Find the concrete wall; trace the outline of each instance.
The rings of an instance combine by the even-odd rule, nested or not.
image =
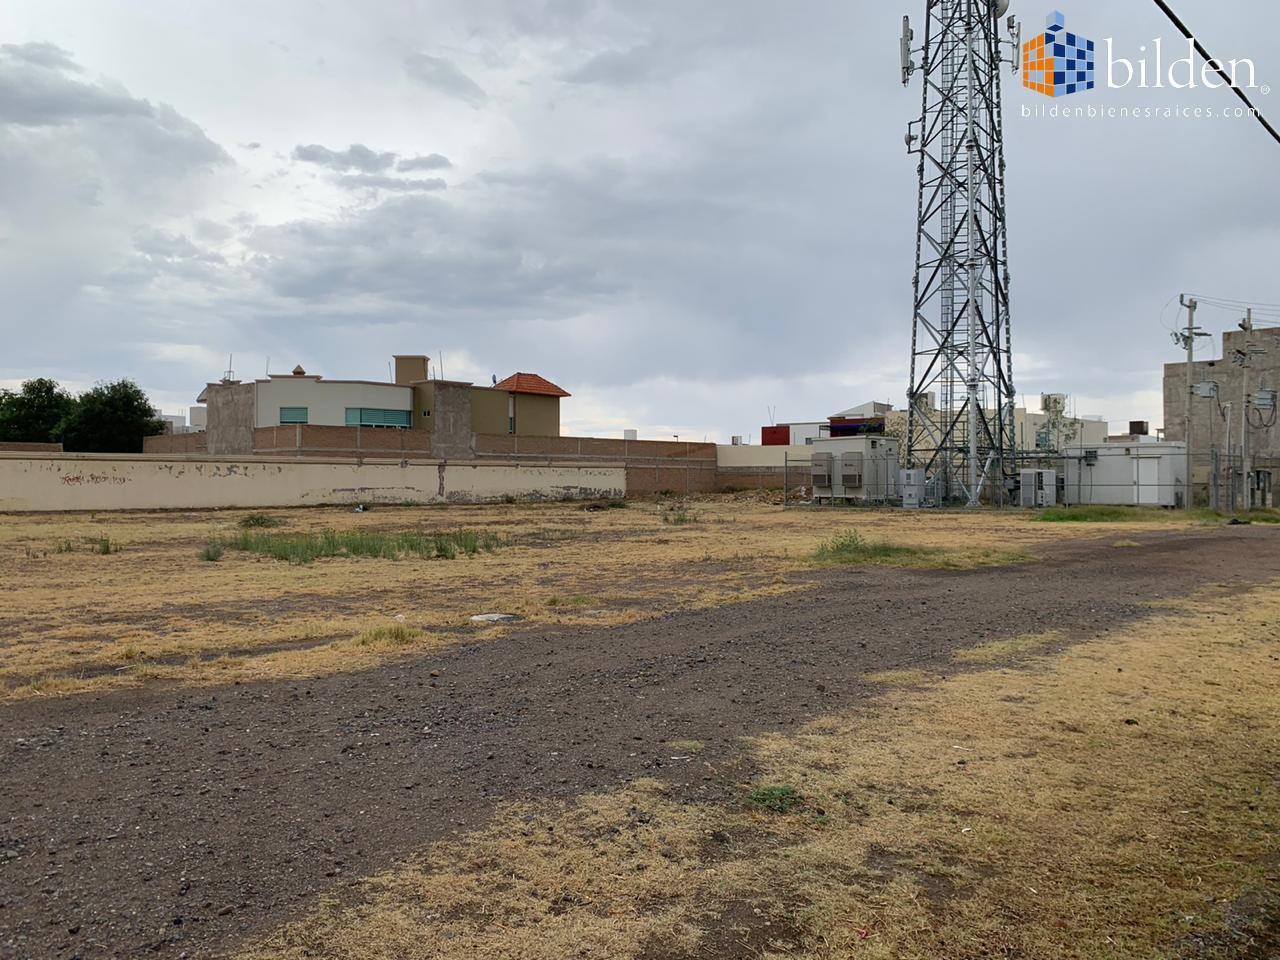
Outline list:
[[[255,427],[279,426],[280,407],[306,407],[309,413],[308,422],[317,425],[346,426],[346,408],[371,408],[409,411],[413,406],[413,390],[408,386],[350,381],[328,381],[310,377],[274,377],[270,381],[256,381]]]
[[[433,456],[441,459],[456,460],[468,460],[472,458],[473,414],[473,388],[471,384],[445,381],[438,381],[433,384],[431,393],[433,405],[431,419]]]
[[[1242,369],[1230,361],[1234,353],[1249,346],[1266,352],[1253,357],[1248,375],[1249,390],[1251,394],[1261,388],[1280,389],[1280,328],[1257,329],[1250,336],[1243,331],[1229,331],[1223,335],[1220,355],[1229,359],[1196,361],[1191,382],[1213,381],[1218,384],[1218,399],[1193,397],[1192,404],[1193,431],[1192,450],[1198,461],[1207,458],[1208,452],[1216,447],[1224,453],[1226,425],[1218,404],[1232,403],[1232,445],[1238,455],[1242,433],[1241,410],[1243,394]],[[1185,440],[1184,419],[1187,390],[1186,363],[1165,363],[1163,403],[1165,438],[1171,441]],[[1272,426],[1257,426],[1271,422],[1271,412],[1253,413],[1253,424],[1248,431],[1250,448],[1256,456],[1280,457],[1280,416]],[[1199,349],[1205,349],[1207,341],[1202,341]]]
[[[255,383],[210,384],[207,389],[207,436],[206,443],[209,454],[215,456],[239,456],[252,454],[253,432],[255,425]]]
[[[46,511],[297,506],[367,502],[404,503],[483,502],[512,497],[535,499],[586,498],[614,498],[626,495],[625,470],[620,464],[533,464],[496,462],[459,464],[425,461],[399,463],[308,460],[296,461],[225,459],[168,459],[136,455],[103,456],[77,455],[51,456],[0,454],[0,511]]]

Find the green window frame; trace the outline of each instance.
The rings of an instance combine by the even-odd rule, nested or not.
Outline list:
[[[282,425],[305,424],[309,424],[309,409],[306,407],[279,407],[279,423]]]
[[[411,427],[412,417],[412,410],[398,410],[374,408],[345,408],[345,422],[347,426],[380,427],[406,429]]]

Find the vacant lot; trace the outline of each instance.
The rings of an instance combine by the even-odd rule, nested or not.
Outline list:
[[[166,680],[207,683],[317,675],[336,670],[352,670],[474,636],[470,616],[492,612],[515,614],[531,625],[608,625],[794,590],[821,543],[851,532],[914,550],[897,561],[912,566],[962,567],[1015,560],[1049,542],[1188,522],[1166,514],[1161,524],[1046,524],[1024,515],[911,515],[900,512],[791,512],[753,499],[616,505],[516,505],[495,507],[389,508],[358,514],[342,508],[284,511],[5,517],[0,537],[0,700]],[[238,548],[246,542],[295,540],[323,534],[399,539],[468,533],[489,541],[474,555],[461,550],[450,560],[404,547],[400,559],[341,555],[299,564]]]
[[[725,499],[587,510],[571,505],[274,514],[276,522],[230,514],[6,519],[3,535],[8,702],[0,706],[0,955],[27,958],[239,957],[247,960],[473,958],[986,958],[1271,958],[1277,953],[1280,774],[1279,529],[1153,514],[1115,523],[1043,523],[1026,514],[785,513],[768,502]],[[498,610],[526,618],[505,628],[471,626],[470,615]]]

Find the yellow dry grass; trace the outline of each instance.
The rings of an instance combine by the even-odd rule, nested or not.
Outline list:
[[[763,784],[792,786],[805,800],[789,814],[766,813],[747,803],[688,802],[653,781],[567,805],[509,807],[481,832],[440,845],[368,882],[353,905],[329,902],[242,955],[241,960],[440,960],[731,957],[898,960],[1169,958],[1216,956],[1227,914],[1242,932],[1262,902],[1276,909],[1275,869],[1280,808],[1280,649],[1274,635],[1280,604],[1274,585],[1246,596],[1203,598],[1016,669],[1001,667],[960,674],[926,689],[896,690],[873,710],[825,718],[793,736],[765,736],[752,744]]]
[[[1116,533],[1124,524],[1042,524],[1021,513],[905,513],[901,511],[789,511],[747,496],[700,500],[688,510],[697,521],[678,525],[663,522],[670,506],[652,502],[591,513],[574,504],[380,508],[361,515],[339,508],[267,511],[284,522],[281,531],[473,529],[497,533],[505,543],[497,552],[452,560],[329,559],[298,567],[229,549],[217,563],[199,559],[205,544],[235,532],[243,511],[5,516],[0,532],[0,700],[164,680],[198,683],[308,676],[369,667],[386,659],[434,650],[463,636],[500,636],[503,627],[479,632],[468,623],[471,614],[499,611],[516,614],[535,625],[618,624],[689,608],[706,607],[791,591],[820,542],[853,530],[875,540],[933,551],[917,565],[972,566],[1061,539]],[[352,638],[394,621],[418,631],[413,643],[357,645]],[[93,551],[103,537],[117,549],[106,556]]]

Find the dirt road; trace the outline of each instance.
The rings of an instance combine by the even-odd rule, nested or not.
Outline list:
[[[1148,612],[1150,601],[1183,595],[1210,582],[1242,590],[1280,572],[1280,536],[1274,529],[1243,527],[1145,535],[1138,549],[1117,549],[1111,537],[1062,549],[1039,564],[955,573],[846,568],[813,575],[813,589],[784,598],[692,612],[615,629],[526,633],[368,671],[310,681],[208,688],[160,688],[11,704],[0,711],[0,956],[16,958],[215,957],[296,914],[319,894],[336,891],[434,839],[478,825],[499,801],[571,796],[643,776],[660,776],[700,795],[723,791],[745,775],[738,737],[776,730],[855,704],[873,705],[877,689],[867,673],[948,661],[953,650],[995,638],[1050,630],[1092,636]],[[671,761],[675,740],[701,740],[716,770]]]

